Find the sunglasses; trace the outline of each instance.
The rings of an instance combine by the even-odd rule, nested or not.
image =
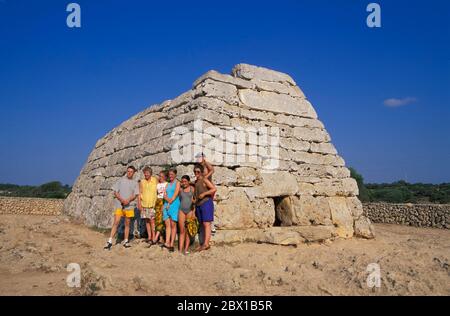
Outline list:
[[[195,170],[194,172],[195,174],[199,174],[202,172],[199,170]]]

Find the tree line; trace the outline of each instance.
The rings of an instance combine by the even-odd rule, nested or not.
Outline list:
[[[71,187],[68,185],[64,185],[60,182],[56,181],[52,181],[38,186],[23,185],[7,184],[0,184],[0,196],[17,197],[26,197],[49,198],[53,198],[62,199],[66,198],[71,191]]]
[[[372,183],[364,184],[363,176],[357,172],[354,168],[350,168],[352,178],[353,178],[357,181],[359,190],[359,199],[363,202],[377,202],[400,203],[428,203],[445,204],[450,203],[450,183],[435,184],[417,183],[409,183],[402,180],[391,183],[372,184]]]

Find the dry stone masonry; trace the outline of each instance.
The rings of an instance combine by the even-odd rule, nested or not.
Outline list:
[[[322,240],[337,237],[349,238],[353,236],[373,238],[371,222],[363,214],[362,205],[358,199],[358,187],[332,143],[330,136],[318,118],[315,110],[302,91],[288,74],[245,64],[239,64],[234,67],[230,76],[213,71],[209,71],[194,82],[192,89],[176,98],[153,106],[125,121],[97,142],[65,203],[64,212],[81,219],[88,225],[107,227],[111,225],[113,204],[112,184],[123,176],[127,165],[132,164],[140,170],[148,165],[156,172],[170,165],[176,165],[179,176],[186,174],[193,176],[192,172],[196,154],[203,151],[216,168],[212,178],[218,189],[215,199],[215,224],[223,241],[231,239],[237,241],[251,240],[287,244],[313,240]]]
[[[30,215],[60,215],[63,208],[64,200],[60,199],[29,198],[19,197],[0,197],[0,214]]]
[[[450,229],[450,204],[400,204],[378,203],[364,203],[363,207],[365,215],[372,221],[378,223],[384,223],[406,225],[418,227],[428,227]]]

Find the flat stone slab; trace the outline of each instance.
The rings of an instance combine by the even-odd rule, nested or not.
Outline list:
[[[217,230],[215,235],[211,240],[216,244],[234,244],[247,242],[266,243],[278,245],[296,245],[311,242],[319,242],[334,239],[337,235],[334,226],[319,226],[301,226],[279,227],[272,227],[264,229],[229,230]]]

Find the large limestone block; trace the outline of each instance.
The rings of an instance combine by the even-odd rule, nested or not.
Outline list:
[[[329,197],[328,200],[331,211],[331,216],[333,223],[336,227],[336,232],[339,237],[345,238],[349,238],[353,236],[354,232],[353,224],[354,220],[351,211],[348,207],[347,202],[345,197]]]
[[[336,236],[337,236],[336,229],[333,225],[325,226],[319,225],[321,226],[300,226],[292,228],[306,241],[309,242],[318,242],[327,240],[331,239]]]
[[[235,85],[230,84],[212,80],[207,79],[197,86],[195,90],[195,97],[201,96],[205,96],[219,99],[229,104],[235,104],[235,105],[239,104],[239,99],[237,95],[237,89]]]
[[[356,197],[349,197],[348,196],[347,201],[348,206],[352,213],[353,218],[356,219],[360,218],[361,215],[363,215],[363,207],[361,201]]]
[[[346,165],[342,158],[336,155],[324,154],[312,153],[300,151],[294,151],[288,150],[288,159],[289,159],[301,164],[309,164],[318,165],[331,166],[340,167]]]
[[[234,77],[230,75],[222,74],[216,71],[212,70],[206,73],[196,80],[193,85],[193,88],[195,88],[200,84],[209,79],[220,82],[234,85],[238,88],[249,89],[253,89],[255,88],[255,84],[246,80],[236,77]]]
[[[236,172],[230,169],[223,167],[215,167],[214,170],[214,174],[213,179],[215,184],[222,185],[233,185],[237,182],[238,176]]]
[[[270,227],[274,225],[275,219],[275,214],[274,210],[275,208],[273,199],[266,198],[264,199],[258,199],[251,202],[251,207],[254,216],[253,220],[257,227],[260,228]]]
[[[314,225],[332,225],[331,216],[331,211],[328,202],[325,197],[319,197],[305,194],[298,197],[292,197],[293,211],[294,209],[295,219],[294,223],[301,226]]]
[[[246,193],[252,201],[255,198],[278,197],[288,196],[295,195],[298,190],[298,184],[295,176],[285,171],[281,171],[277,172],[269,173],[261,172],[261,185],[256,187],[252,187],[244,189]]]
[[[232,70],[233,76],[249,80],[255,79],[258,80],[262,80],[272,82],[287,83],[293,86],[297,85],[295,82],[289,75],[280,72],[265,68],[242,63],[235,66]]]
[[[297,194],[301,196],[302,195],[314,195],[315,193],[315,189],[313,184],[305,182],[299,182],[298,185],[298,190]]]
[[[237,185],[242,186],[250,186],[248,187],[254,186],[259,183],[261,181],[259,172],[256,169],[248,167],[238,167],[240,168],[236,168],[237,184]]]
[[[265,91],[258,92],[250,89],[239,90],[239,97],[242,103],[252,109],[263,111],[267,111],[276,113],[296,115],[298,116],[312,118],[317,118],[317,114],[308,100],[295,98],[288,95]]]
[[[317,195],[328,196],[357,196],[359,192],[358,187],[356,181],[352,178],[344,178],[346,179],[328,180],[324,180],[320,182],[314,184],[315,192]]]
[[[274,121],[280,124],[283,124],[292,127],[300,127],[315,128],[324,129],[324,125],[317,119],[304,118],[296,116],[290,115],[280,114],[276,114],[274,119],[267,119],[270,121]]]
[[[374,238],[374,229],[370,221],[367,217],[362,216],[354,221],[354,231],[356,236],[368,239],[370,239]]]
[[[217,189],[215,196],[215,200],[219,202],[229,199],[229,195],[230,191],[229,187],[226,186],[216,185],[216,189]]]
[[[286,149],[288,149],[298,151],[303,151],[307,152],[310,148],[311,144],[310,143],[306,141],[302,141],[294,138],[289,138],[281,137],[280,140],[280,146]]]
[[[265,237],[264,242],[272,244],[283,245],[287,246],[288,245],[297,245],[303,243],[304,239],[298,232],[277,227],[273,227],[264,231]]]
[[[236,188],[229,192],[229,198],[220,203],[216,204],[215,215],[215,226],[219,229],[242,229],[258,227],[254,221],[254,212],[251,204],[249,200],[243,191]]]
[[[328,154],[333,154],[333,155],[337,154],[337,150],[335,148],[333,144],[329,143],[311,143],[311,147],[310,148],[311,152],[317,153]]]
[[[288,83],[286,83],[270,82],[258,79],[253,79],[251,82],[255,84],[256,88],[256,90],[261,91],[267,91],[274,92],[280,94],[285,94],[301,98],[305,98],[304,94],[299,87],[295,86],[292,86]]]
[[[350,172],[347,168],[343,167],[337,167],[330,165],[323,165],[311,164],[303,163],[305,164],[298,165],[296,170],[296,174],[301,177],[307,177],[330,178],[334,178],[338,179],[345,178],[350,178]]]
[[[328,133],[323,129],[316,128],[300,127],[294,127],[293,131],[294,137],[295,137],[300,140],[303,140],[313,142],[328,142],[330,141],[330,137]],[[312,145],[311,150],[314,151],[312,146],[318,146],[316,145]]]

